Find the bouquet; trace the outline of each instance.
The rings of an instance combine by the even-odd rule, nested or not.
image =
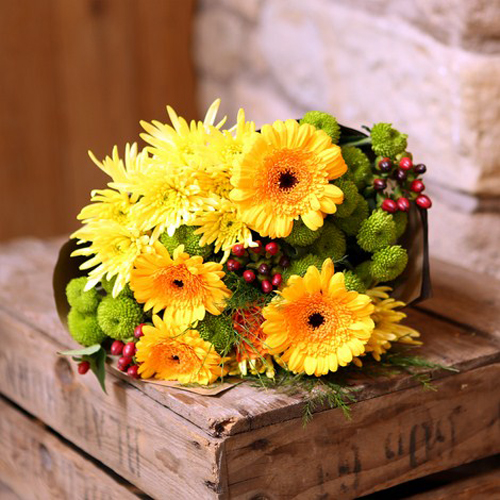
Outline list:
[[[218,383],[228,376],[280,380],[284,377],[325,378],[352,366],[362,369],[364,359],[382,360],[393,344],[419,345],[419,332],[403,324],[405,302],[392,291],[408,281],[404,271],[414,267],[426,249],[421,247],[411,256],[409,236],[427,230],[414,214],[423,214],[432,205],[421,179],[427,166],[415,163],[407,147],[407,136],[386,123],[377,123],[365,133],[340,126],[331,114],[311,110],[299,120],[274,121],[258,130],[240,109],[234,126],[226,128],[226,118],[217,122],[218,100],[211,105],[203,121],[187,122],[167,106],[171,124],[142,122],[146,147],[140,150],[136,144],[127,145],[122,157],[115,146],[111,155],[100,161],[90,152],[91,160],[110,177],[106,187],[91,192],[91,203],[78,214],[82,225],[71,237],[71,262],[80,268],[70,273],[62,253],[65,296],[56,298],[71,335],[83,348],[65,352],[77,359],[79,373],[92,369],[104,385],[104,364],[106,360],[133,379],[158,380],[185,386],[205,386]]]

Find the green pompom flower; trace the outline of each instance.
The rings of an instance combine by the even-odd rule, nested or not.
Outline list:
[[[407,226],[408,220],[408,216],[406,212],[399,211],[393,214],[392,215],[392,216],[394,220],[396,228],[396,238],[398,239],[405,233]]]
[[[182,244],[184,245],[184,251],[192,256],[199,255],[205,260],[213,253],[213,245],[207,245],[200,247],[199,243],[202,235],[197,235],[193,232],[199,228],[188,226],[180,226],[171,237],[165,232],[160,235],[159,240],[167,249],[171,255],[177,247]]]
[[[327,113],[318,111],[308,111],[300,121],[300,124],[307,123],[312,125],[318,129],[323,130],[326,134],[330,136],[333,144],[337,144],[339,140],[340,136],[340,127],[335,117]]]
[[[358,189],[362,189],[369,183],[371,175],[371,164],[369,159],[362,151],[362,150],[354,146],[344,146],[341,148],[343,158],[348,167],[348,171],[345,175],[346,178],[353,181]]]
[[[233,325],[231,319],[222,315],[220,316],[215,316],[208,314],[203,321],[198,324],[197,329],[203,339],[211,342],[218,353],[223,354],[227,354],[231,348],[235,341],[235,337]]]
[[[340,260],[346,253],[346,241],[345,236],[342,231],[331,222],[325,221],[324,224],[322,233],[320,237],[310,249],[323,260],[327,258],[332,258],[334,262]]]
[[[314,266],[321,270],[324,259],[317,255],[312,254],[308,254],[300,259],[293,261],[292,262],[289,268],[287,268],[283,274],[283,280],[286,282],[291,276],[296,275],[303,277],[310,266]]]
[[[367,287],[365,283],[358,275],[351,271],[344,271],[344,276],[345,286],[348,291],[355,291],[363,294],[367,291]]]
[[[310,229],[305,225],[301,219],[297,219],[299,220],[294,221],[292,232],[284,240],[288,243],[293,246],[300,247],[305,247],[310,245],[314,243],[319,237],[322,231],[322,228],[317,229],[319,230],[314,231]]]
[[[368,252],[373,252],[381,248],[395,243],[396,237],[396,225],[392,217],[392,215],[382,210],[375,210],[370,217],[362,222],[357,237],[357,242],[362,249]]]
[[[371,130],[372,148],[376,155],[386,157],[393,157],[400,153],[404,152],[407,146],[407,135],[401,133],[392,127],[392,124],[384,123],[376,123]]]
[[[344,195],[344,200],[342,204],[338,205],[335,214],[336,217],[343,218],[348,217],[354,211],[359,200],[359,196],[358,190],[354,182],[345,179],[341,179],[333,183],[343,191]]]
[[[358,196],[358,201],[355,209],[352,214],[348,217],[344,218],[339,218],[335,219],[336,225],[349,236],[353,236],[357,234],[363,221],[368,218],[369,214],[369,208],[368,203],[360,193]]]
[[[381,282],[391,281],[397,278],[404,270],[408,261],[408,255],[406,250],[399,245],[385,247],[377,251],[372,257],[371,273],[374,279]]]
[[[73,339],[81,345],[87,347],[96,344],[100,344],[107,337],[99,325],[95,314],[84,314],[72,307],[68,315],[68,328]]]
[[[88,281],[86,277],[79,277],[71,280],[66,287],[66,294],[68,302],[72,308],[83,314],[89,314],[95,312],[102,298],[95,288],[85,291],[84,289]]]
[[[368,260],[363,262],[356,267],[354,271],[357,277],[362,281],[366,288],[369,288],[373,282],[373,278],[371,272],[372,260]]]
[[[114,339],[120,340],[124,340],[133,336],[134,329],[139,324],[143,322],[144,318],[144,314],[140,305],[132,298],[125,296],[114,298],[108,296],[103,299],[97,310],[97,318],[99,325],[105,333],[105,334]]]

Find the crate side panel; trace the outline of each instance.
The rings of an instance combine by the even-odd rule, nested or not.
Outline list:
[[[73,443],[149,494],[160,497],[168,490],[173,497],[215,498],[219,477],[217,462],[221,441],[205,434],[199,429],[133,387],[108,374],[107,381],[107,395],[103,394],[95,378],[91,373],[80,377],[76,372],[76,364],[56,354],[62,348],[42,333],[22,324],[4,312],[0,311],[0,328],[2,343],[0,354],[0,392]]]
[[[437,392],[426,391],[418,387],[354,404],[351,421],[346,421],[339,409],[320,412],[304,429],[301,418],[230,437],[226,443],[230,498],[249,499],[262,495],[268,499],[353,498],[393,486],[397,484],[500,452],[500,395],[498,389],[500,365],[495,364],[436,381]]]
[[[137,500],[138,496],[100,467],[60,439],[39,422],[16,409],[2,398],[0,402],[0,446],[2,450],[0,457],[0,480],[21,498],[46,499],[66,499],[99,498],[113,500]]]

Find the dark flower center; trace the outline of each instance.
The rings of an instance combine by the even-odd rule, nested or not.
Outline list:
[[[172,360],[177,361],[179,361],[179,357],[177,355],[173,355],[172,358]]]
[[[309,316],[308,321],[308,322],[313,328],[317,328],[321,326],[324,322],[325,321],[324,316],[320,313],[314,313]]]
[[[287,190],[293,188],[297,183],[298,182],[296,176],[289,172],[284,172],[280,174],[280,175],[278,183],[279,183],[279,187],[284,190]]]
[[[184,285],[183,281],[181,280],[174,280],[173,282],[177,287],[182,288]]]

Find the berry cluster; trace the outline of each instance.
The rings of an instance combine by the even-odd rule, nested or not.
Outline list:
[[[422,193],[425,189],[425,185],[419,177],[425,173],[427,169],[424,164],[420,164],[414,165],[412,160],[406,152],[404,156],[398,155],[394,161],[388,157],[384,157],[378,160],[376,166],[381,175],[373,180],[373,189],[379,193],[380,205],[383,210],[389,213],[404,212],[409,212],[411,200],[415,202],[421,209],[429,209],[432,205],[432,201],[428,196]],[[387,188],[393,188],[390,195],[386,193]]]
[[[280,247],[276,242],[272,241],[263,246],[262,242],[258,239],[256,247],[246,249],[243,245],[239,244],[233,245],[232,252],[233,257],[227,261],[226,265],[228,270],[234,272],[242,272],[243,279],[248,283],[260,283],[261,290],[265,293],[269,293],[274,289],[279,287],[283,280],[282,275],[283,271],[290,266],[290,259],[281,251]]]

